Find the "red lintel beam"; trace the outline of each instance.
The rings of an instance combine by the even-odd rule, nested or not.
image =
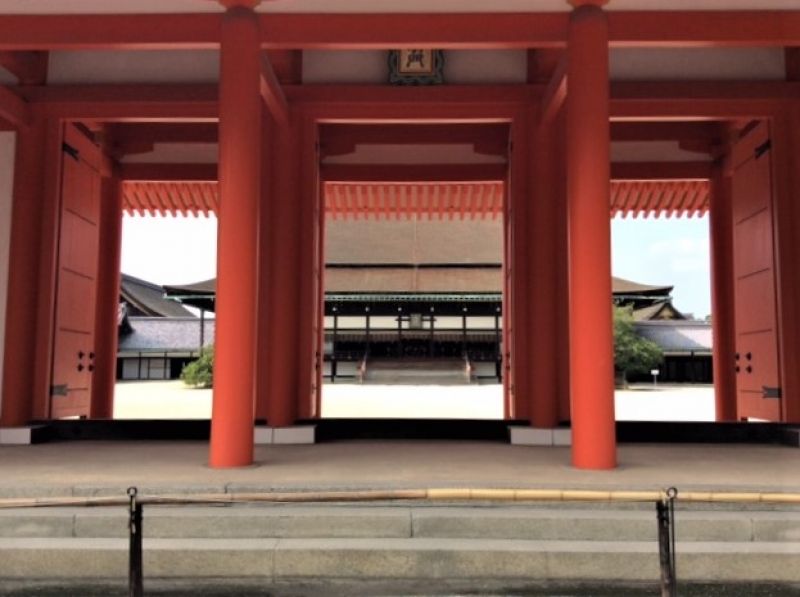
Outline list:
[[[21,85],[42,85],[46,83],[48,66],[48,52],[40,51],[0,51],[0,67],[3,67],[16,77]]]
[[[708,121],[747,118],[758,118],[771,117],[788,101],[800,100],[800,83],[778,81],[688,82],[620,82],[611,84],[611,117],[613,121],[647,121],[651,120]]]
[[[218,181],[217,164],[164,163],[121,163],[119,167],[119,178],[124,181],[193,181]]]
[[[449,49],[483,48],[492,49],[565,47],[567,13],[527,13],[375,14],[261,14],[262,47],[272,49],[372,49],[430,47]],[[97,49],[210,49],[220,47],[220,14],[94,14],[90,15],[0,15],[0,50]],[[800,46],[800,11],[616,11],[609,13],[610,45],[619,47]]]
[[[612,141],[677,141],[710,143],[719,140],[721,136],[720,124],[708,122],[614,122],[611,126],[611,133]]]
[[[422,14],[408,13],[382,14],[283,14],[262,14],[263,46],[271,48],[369,49],[433,47],[440,49],[500,49],[542,47],[561,47],[565,46],[567,17],[561,13],[439,13]]]
[[[109,122],[150,122],[159,121],[182,122],[209,122],[218,120],[219,109],[217,85],[201,84],[166,84],[162,85],[140,84],[123,84],[93,85],[73,85],[30,87],[19,88],[21,96],[32,104],[40,104],[44,116],[75,120],[101,120]]]
[[[269,112],[275,121],[281,125],[288,126],[289,120],[289,107],[284,92],[267,55],[261,60],[261,67],[260,90],[261,96]]]
[[[0,121],[4,121],[13,128],[27,126],[31,121],[31,113],[30,108],[27,102],[19,96],[4,86],[0,86]]]
[[[544,92],[541,103],[541,109],[540,120],[543,124],[551,122],[556,117],[566,100],[568,83],[567,79],[568,59],[568,55],[564,54],[558,64]]]
[[[711,178],[713,162],[618,162],[611,165],[611,179],[615,181],[666,181],[689,180],[707,180]]]
[[[800,45],[800,11],[661,11],[609,12],[609,35],[611,45],[617,47],[738,47],[795,46]]]
[[[330,164],[320,166],[320,179],[326,182],[493,182],[503,182],[507,177],[507,166],[503,164],[432,164],[398,165],[344,164]]]
[[[155,143],[216,143],[218,139],[218,125],[214,123],[139,123],[135,124],[123,123],[117,123],[109,126],[109,133],[113,140],[115,146],[121,147],[128,146],[151,145]]]
[[[144,50],[187,49],[214,49],[220,46],[220,14],[86,14],[82,15],[0,15],[0,50],[66,50],[89,49],[140,49]]]
[[[506,155],[508,151],[509,127],[504,124],[455,124],[451,125],[409,124],[399,124],[376,127],[354,124],[323,125],[320,128],[320,143],[322,156],[329,156],[353,153],[356,145],[472,144],[477,152],[492,155]]]

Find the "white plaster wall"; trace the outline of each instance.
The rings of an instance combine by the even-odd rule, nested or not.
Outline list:
[[[612,80],[622,81],[627,80],[778,80],[785,78],[785,56],[782,48],[614,48],[610,52],[610,75]],[[796,7],[800,7],[799,0]]]
[[[54,51],[50,53],[48,72],[48,83],[53,84],[126,83],[216,83],[219,77],[219,52],[215,50],[131,51]]]
[[[2,386],[5,337],[6,305],[8,277],[12,193],[14,162],[15,133],[9,132],[0,132],[0,412],[2,408]]]

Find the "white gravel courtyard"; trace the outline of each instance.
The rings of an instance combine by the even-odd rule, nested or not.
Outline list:
[[[441,386],[326,384],[323,389],[323,418],[411,418],[502,419],[502,389],[501,385]],[[709,385],[657,385],[640,384],[625,390],[617,390],[615,398],[617,420],[644,421],[714,421],[714,388]],[[120,419],[209,419],[211,411],[211,390],[187,389],[181,381],[146,381],[142,382],[119,382],[116,387],[114,417]]]

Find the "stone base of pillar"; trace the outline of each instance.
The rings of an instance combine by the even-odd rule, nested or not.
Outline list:
[[[509,428],[510,436],[510,444],[515,445],[540,446],[568,446],[572,445],[571,429],[567,428],[544,428],[522,427],[514,426]]]
[[[254,430],[254,443],[257,445],[278,444],[289,445],[287,444],[304,445],[315,444],[315,425],[308,425],[306,426],[276,427],[260,426],[256,426]]]
[[[33,426],[0,428],[0,445],[29,445],[46,441],[45,434],[46,426],[39,425]]]
[[[784,430],[783,435],[783,443],[791,447],[800,448],[800,428],[789,428]]]

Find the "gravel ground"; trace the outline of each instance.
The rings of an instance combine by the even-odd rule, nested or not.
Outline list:
[[[323,389],[323,416],[329,418],[419,418],[502,419],[502,389],[501,385],[441,386],[326,384]],[[617,420],[648,421],[714,421],[714,395],[712,386],[694,385],[654,385],[643,384],[615,392]],[[115,418],[122,419],[156,418],[161,419],[208,419],[211,412],[211,390],[187,389],[180,381],[147,381],[143,382],[121,382],[116,385]]]

